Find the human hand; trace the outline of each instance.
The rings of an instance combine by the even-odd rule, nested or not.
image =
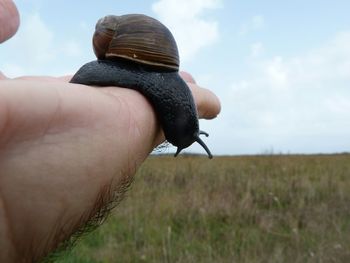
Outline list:
[[[11,80],[3,78],[0,82],[0,236],[0,262],[24,260],[30,258],[38,259],[45,255],[83,225],[117,195],[119,197],[139,166],[157,144],[162,142],[164,138],[152,107],[144,97],[134,90],[113,87],[97,88],[68,83],[70,77],[56,78],[47,77],[43,78],[27,77]],[[188,83],[194,96],[200,118],[214,118],[220,111],[220,103],[213,93],[196,85],[190,74],[182,73],[183,77]]]
[[[121,197],[137,168],[155,146],[162,142],[164,138],[153,110],[147,100],[136,91],[113,87],[97,89],[90,87],[68,83],[70,77],[55,78],[49,77],[26,77],[10,80],[0,73],[0,262],[17,262],[36,261],[50,252],[61,242],[69,237],[89,220],[100,213],[112,201]],[[220,103],[213,93],[197,86],[190,74],[182,73],[183,77],[188,83],[193,93],[200,117],[209,119],[215,117],[220,112]],[[19,16],[16,8],[11,0],[0,0],[0,43],[11,37],[17,30],[19,23]]]

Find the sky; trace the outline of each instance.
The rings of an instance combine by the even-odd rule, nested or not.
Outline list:
[[[201,86],[211,89],[221,100],[223,110],[215,120],[200,120],[200,128],[209,133],[210,137],[204,139],[214,155],[282,153],[286,154],[350,152],[350,1],[342,0],[327,1],[323,0],[266,1],[192,0],[109,1],[17,0],[16,4],[21,15],[21,26],[15,37],[0,45],[0,70],[9,77],[25,75],[55,75],[73,74],[82,64],[95,59],[91,45],[91,39],[96,21],[101,17],[110,14],[119,15],[131,13],[142,13],[153,17],[164,23],[173,33],[179,48],[181,64],[181,69],[190,72]],[[204,152],[199,145],[192,145],[186,152]]]

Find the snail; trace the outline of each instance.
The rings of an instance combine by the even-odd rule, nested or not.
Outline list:
[[[156,19],[140,14],[131,14],[119,16],[109,15],[98,20],[93,37],[93,48],[97,59],[82,66],[73,77],[70,82],[101,87],[106,86],[117,86],[137,90],[146,97],[154,108],[164,132],[166,140],[177,147],[175,157],[184,149],[197,142],[204,148],[209,158],[213,158],[211,152],[198,135],[203,134],[208,136],[207,132],[199,131],[198,115],[192,94],[186,83],[179,75],[179,58],[177,46],[174,38],[169,29]]]

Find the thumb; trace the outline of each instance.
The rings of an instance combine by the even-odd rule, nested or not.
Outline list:
[[[19,26],[19,14],[15,4],[14,4],[12,0],[0,0],[0,43],[4,42],[10,38],[16,33]]]

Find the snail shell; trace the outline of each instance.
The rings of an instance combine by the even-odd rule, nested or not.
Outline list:
[[[179,57],[176,43],[171,33],[165,26],[155,19],[144,15],[132,14],[130,15],[116,16],[110,15],[99,20],[96,25],[96,29],[93,38],[93,48],[98,60],[83,65],[73,77],[70,82],[96,86],[115,86],[134,89],[140,92],[150,101],[156,112],[163,129],[167,141],[178,147],[175,157],[184,149],[196,141],[205,149],[209,157],[212,158],[210,151],[203,141],[199,138],[199,134],[209,135],[199,130],[197,110],[190,90],[178,73],[179,65]]]
[[[119,57],[128,59],[150,65],[177,70],[179,69],[179,58],[178,49],[174,37],[168,29],[156,19],[144,15],[132,14],[130,15],[116,16],[112,15],[102,18],[97,22],[93,39],[93,46],[95,54],[98,59],[109,59]]]

